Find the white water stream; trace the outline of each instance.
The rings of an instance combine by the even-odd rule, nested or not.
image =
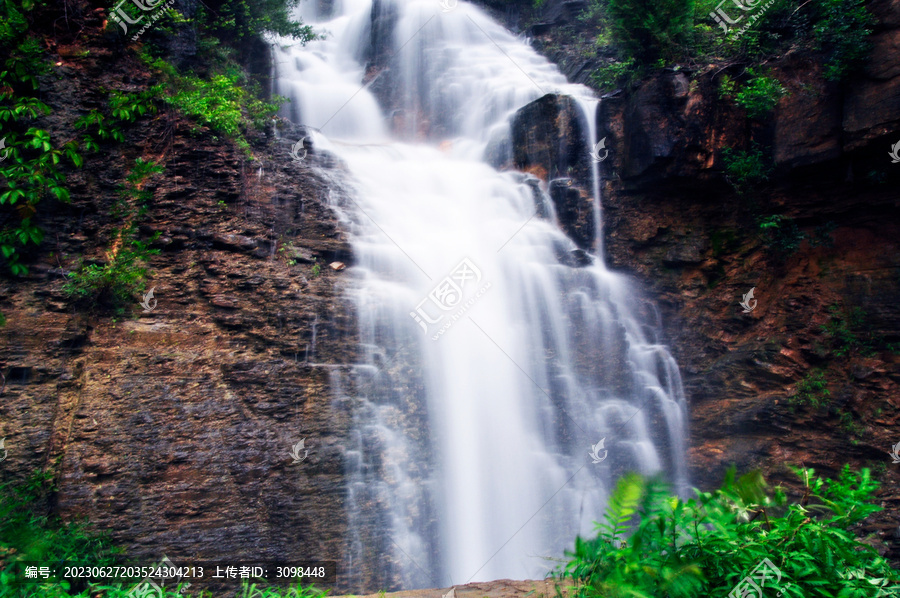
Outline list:
[[[304,46],[275,45],[276,92],[291,99],[282,116],[316,129],[313,146],[335,153],[347,166],[349,199],[336,204],[350,233],[357,262],[348,272],[350,298],[358,316],[363,357],[351,377],[334,375],[335,393],[353,403],[354,446],[348,447],[348,516],[351,537],[345,566],[355,583],[390,588],[440,587],[475,580],[542,577],[579,534],[590,535],[616,477],[627,471],[665,472],[680,490],[685,487],[685,403],[677,364],[657,338],[657,323],[638,321],[639,296],[624,278],[605,269],[599,242],[594,242],[593,264],[578,268],[561,264],[558,255],[576,249],[557,224],[544,182],[538,197],[521,172],[499,172],[482,160],[489,140],[509,136],[510,117],[521,107],[551,91],[573,96],[583,109],[590,138],[584,140],[586,153],[595,141],[596,99],[587,87],[569,84],[555,67],[473,5],[445,0],[446,13],[437,0],[387,0],[373,8],[371,0],[336,0],[329,16],[318,15],[314,0],[303,0],[299,11],[304,21],[328,32],[327,39]],[[385,43],[396,109],[390,115],[363,83],[374,15],[391,23]],[[592,464],[590,447],[604,438],[607,458]],[[599,216],[597,172],[593,186]],[[548,216],[534,216],[539,204]]]

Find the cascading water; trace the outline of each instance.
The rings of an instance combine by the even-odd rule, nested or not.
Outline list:
[[[510,118],[519,108],[551,91],[573,97],[581,107],[586,125],[585,153],[595,141],[596,100],[588,88],[569,84],[553,66],[471,4],[447,0],[336,0],[333,6],[304,0],[299,15],[328,36],[304,47],[275,44],[276,92],[291,99],[282,115],[315,130],[314,146],[335,153],[347,167],[347,188],[335,205],[349,230],[357,262],[349,271],[348,295],[358,315],[363,359],[350,376],[333,375],[334,393],[353,404],[354,437],[347,453],[349,541],[345,567],[350,585],[357,588],[438,587],[475,580],[542,577],[579,534],[590,534],[618,474],[632,470],[648,473],[665,470],[678,489],[685,488],[685,402],[677,365],[656,336],[655,327],[638,320],[639,297],[624,278],[605,269],[601,253],[597,171],[593,172],[596,224],[591,263],[573,264],[559,257],[577,248],[561,230],[544,183],[520,172],[499,172],[482,160],[490,143],[510,149]],[[603,438],[596,463],[587,453]],[[379,100],[362,81],[380,85]]]

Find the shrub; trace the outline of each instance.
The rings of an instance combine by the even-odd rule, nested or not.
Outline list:
[[[608,0],[608,15],[614,35],[628,54],[636,57],[644,64],[651,64],[660,58],[668,60],[680,57],[688,44],[692,34],[694,10],[694,0]]]
[[[823,0],[818,4],[821,14],[821,18],[813,29],[814,36],[818,49],[826,51],[825,75],[828,80],[840,80],[846,78],[867,56],[872,46],[869,37],[877,20],[865,9],[863,0]]]
[[[620,62],[613,62],[607,63],[595,70],[590,77],[599,91],[607,91],[615,89],[622,85],[626,85],[636,77],[635,66],[635,61],[632,57]]]
[[[878,485],[867,468],[855,473],[846,465],[836,481],[815,477],[814,470],[795,470],[806,490],[800,502],[788,502],[781,488],[770,494],[760,472],[752,472],[736,480],[734,468],[730,469],[721,488],[713,492],[699,492],[690,501],[669,494],[667,486],[658,479],[645,480],[632,473],[621,478],[610,498],[603,523],[596,523],[597,537],[591,540],[577,538],[571,560],[557,572],[581,584],[574,591],[578,598],[623,598],[627,597],[692,598],[700,596],[725,596],[766,558],[779,570],[778,591],[787,598],[865,597],[870,595],[900,597],[900,576],[875,549],[859,541],[847,530],[881,508],[871,502]]]
[[[749,193],[761,183],[768,180],[773,168],[766,163],[762,149],[754,143],[752,148],[746,151],[727,148],[723,151],[723,160],[725,168],[726,177],[728,181],[739,195],[745,195]]]
[[[759,224],[762,241],[772,255],[777,259],[784,260],[798,250],[801,243],[806,238],[806,234],[802,232],[792,219],[781,215],[773,215],[760,219]]]
[[[777,79],[759,74],[752,68],[748,68],[746,73],[750,76],[745,84],[739,84],[726,75],[720,80],[720,97],[732,97],[736,104],[744,108],[749,118],[759,118],[763,117],[775,108],[779,100],[787,94],[787,90],[783,87]]]
[[[822,331],[830,338],[832,350],[835,356],[844,357],[854,353],[867,357],[875,355],[878,351],[885,350],[896,352],[896,347],[887,342],[882,336],[873,332],[872,327],[868,320],[866,312],[861,308],[843,309],[835,304],[829,307],[829,321],[822,326]]]
[[[792,406],[802,405],[811,407],[817,409],[827,404],[831,393],[827,387],[828,382],[824,371],[817,369],[807,374],[797,385],[797,393],[789,400]]]
[[[38,78],[50,71],[45,54],[37,38],[28,32],[33,3],[20,3],[4,0],[0,4],[0,62],[0,123],[2,127],[0,153],[3,160],[0,164],[0,253],[11,273],[16,276],[27,275],[28,269],[20,260],[22,252],[42,241],[44,233],[35,222],[38,203],[47,196],[62,202],[69,201],[69,193],[60,162],[65,157],[78,168],[83,162],[74,141],[55,147],[50,131],[33,126],[35,119],[50,113],[50,108],[39,99]]]
[[[122,220],[122,227],[114,232],[106,263],[82,265],[74,272],[69,273],[70,281],[63,286],[63,291],[70,296],[93,307],[110,308],[120,313],[124,305],[144,290],[147,272],[146,263],[151,255],[159,253],[158,249],[150,249],[149,245],[156,237],[144,242],[137,238],[137,222],[146,212],[146,204],[151,194],[142,187],[148,178],[163,170],[160,166],[139,158],[120,189],[120,198],[111,208],[112,215]]]

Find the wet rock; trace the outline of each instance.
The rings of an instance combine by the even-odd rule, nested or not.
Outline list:
[[[591,248],[594,243],[594,209],[591,190],[593,185],[590,151],[586,143],[587,122],[580,108],[571,97],[548,94],[518,110],[512,122],[513,162],[515,167],[548,182],[550,186],[549,193],[554,203],[560,223],[566,233],[583,249]]]
[[[589,249],[593,247],[595,236],[595,226],[594,199],[582,189],[574,186],[571,178],[551,180],[549,187],[549,193],[555,207],[557,217],[564,232],[582,249]]]

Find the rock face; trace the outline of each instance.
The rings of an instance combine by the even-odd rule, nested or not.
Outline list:
[[[582,249],[589,249],[595,246],[596,234],[590,149],[587,143],[587,124],[582,110],[572,98],[553,94],[547,94],[516,112],[512,124],[512,144],[511,167],[530,173],[549,184],[549,194],[552,200],[560,223],[567,235]],[[499,162],[500,167],[507,165]]]
[[[895,533],[900,502],[900,471],[891,467],[889,455],[900,419],[900,358],[887,347],[900,339],[899,167],[887,153],[900,139],[900,1],[879,0],[867,6],[879,19],[868,64],[843,85],[824,81],[819,55],[795,52],[767,64],[789,91],[769,118],[751,122],[735,104],[718,96],[719,70],[668,69],[641,82],[636,88],[605,95],[598,113],[598,138],[606,137],[611,158],[601,163],[604,256],[609,266],[633,275],[655,298],[669,343],[681,367],[690,404],[692,483],[706,490],[716,486],[731,463],[743,471],[761,467],[770,480],[797,487],[785,464],[804,465],[834,476],[844,463],[871,468],[882,482],[881,500],[886,511],[869,519],[866,528],[884,540],[878,547],[900,563],[900,543]],[[741,195],[734,191],[725,175],[724,149],[751,149],[753,142],[763,149],[764,160],[775,168],[770,179]],[[579,52],[560,50],[558,40],[570,26],[556,0],[546,2],[544,15],[558,15],[534,42],[572,78],[583,78],[585,63]],[[775,213],[789,218],[806,237],[794,253],[779,251],[777,243],[763,237],[759,221]],[[822,371],[830,393],[821,409],[794,406],[803,379]],[[847,321],[850,313],[864,314],[854,337],[876,339],[877,350],[842,349],[833,331]],[[752,287],[759,305],[748,314],[737,304]],[[577,223],[560,210],[569,232]],[[831,240],[814,246],[817,236]]]
[[[290,160],[290,144],[299,133],[280,143],[253,140],[259,160],[251,163],[234,145],[203,132],[192,137],[190,124],[162,116],[144,119],[126,131],[126,142],[86,156],[83,170],[70,172],[71,204],[40,203],[37,217],[48,239],[32,257],[27,278],[0,277],[0,303],[8,322],[0,331],[0,371],[5,377],[0,404],[0,429],[9,457],[0,466],[1,481],[22,480],[37,469],[52,471],[58,488],[52,503],[63,518],[85,517],[137,557],[222,561],[327,559],[340,561],[345,553],[346,526],[343,441],[348,435],[349,413],[332,405],[331,376],[339,365],[355,361],[355,322],[341,291],[343,272],[325,266],[332,262],[352,263],[352,256],[327,197],[337,187],[321,167],[328,159],[313,149],[302,164]],[[144,187],[153,195],[139,228],[145,240],[159,232],[149,282],[158,303],[148,312],[135,302],[118,315],[75,306],[61,290],[79,258],[103,259],[113,229],[122,224],[110,214],[119,186],[139,155],[165,167]],[[42,97],[53,109],[52,121],[42,125],[61,137],[77,135],[71,124],[87,107],[101,106],[107,99],[98,89],[146,85],[133,58],[112,53],[101,45],[71,58],[55,57],[65,78],[46,78]],[[303,438],[309,455],[295,464],[292,447]]]

